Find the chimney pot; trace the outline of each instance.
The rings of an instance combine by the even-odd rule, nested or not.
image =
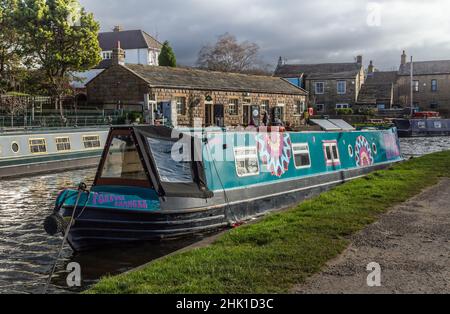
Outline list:
[[[406,65],[407,60],[407,56],[405,50],[403,50],[403,53],[401,57],[401,65]]]
[[[123,27],[119,25],[118,25],[114,26],[113,32],[114,31],[115,32],[119,32],[123,31]]]
[[[356,58],[357,62],[357,64],[362,65],[363,61],[363,56],[362,55],[358,55]]]

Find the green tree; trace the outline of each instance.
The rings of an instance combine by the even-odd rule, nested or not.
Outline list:
[[[161,50],[161,52],[158,58],[159,64],[161,66],[163,66],[176,67],[177,63],[175,54],[173,50],[168,41],[165,41]]]
[[[0,93],[4,93],[10,89],[18,79],[21,65],[21,47],[18,33],[16,30],[16,21],[15,16],[18,3],[17,0],[0,0]]]
[[[49,85],[50,93],[55,98],[55,108],[59,108],[63,117],[62,98],[69,91],[70,72],[87,70],[98,64],[101,60],[100,54],[101,50],[98,41],[99,24],[95,21],[93,15],[82,8],[77,0],[21,0],[19,10],[20,31],[25,37],[27,55],[32,56],[37,66],[44,72]]]

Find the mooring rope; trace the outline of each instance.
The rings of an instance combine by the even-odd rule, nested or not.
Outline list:
[[[51,282],[51,280],[56,270],[57,264],[60,258],[66,242],[68,238],[71,228],[75,220],[75,214],[82,194],[86,192],[85,188],[82,187],[82,184],[80,184],[78,189],[79,189],[77,197],[70,221],[69,225],[67,227],[59,250],[51,271],[49,275],[48,279],[44,288],[43,294],[47,294],[47,292]],[[81,212],[78,216],[77,219],[83,214],[85,209],[86,209],[90,196],[90,192],[88,192],[89,194],[87,200],[84,205],[84,207]]]
[[[212,161],[216,174],[218,178],[224,194],[226,208],[228,208],[228,212],[232,214],[233,215],[234,223],[238,223],[238,220],[231,207],[230,202],[230,201],[227,194],[226,189],[221,179],[216,163],[215,159],[213,158],[208,146],[208,143],[206,143],[206,148],[208,152],[208,154]],[[229,218],[227,214],[227,212],[225,209],[225,217],[228,222],[231,226],[232,223]]]

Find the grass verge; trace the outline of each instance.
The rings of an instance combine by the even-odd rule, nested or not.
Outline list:
[[[348,237],[374,222],[380,214],[385,212],[394,205],[403,202],[438,182],[440,177],[450,177],[450,151],[430,155],[398,164],[389,169],[376,172],[366,177],[347,183],[287,211],[271,214],[258,223],[245,226],[228,232],[209,247],[197,249],[160,260],[139,271],[113,277],[104,278],[87,293],[218,293],[286,293],[296,284],[302,283],[306,278],[319,271],[327,262],[342,252],[349,244]]]

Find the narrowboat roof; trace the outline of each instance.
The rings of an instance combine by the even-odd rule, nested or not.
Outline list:
[[[110,128],[110,126],[103,127],[97,127],[75,128],[49,128],[27,129],[0,129],[0,136],[12,136],[16,135],[37,134],[47,134],[70,133],[80,133],[87,132],[104,131],[108,131]]]

